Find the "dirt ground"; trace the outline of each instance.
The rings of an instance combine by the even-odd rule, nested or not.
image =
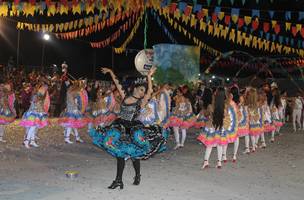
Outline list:
[[[196,141],[197,130],[190,130],[184,149],[173,150],[174,143],[172,136],[168,143],[168,151],[141,163],[142,183],[138,186],[132,186],[134,172],[132,163],[128,160],[123,178],[125,186],[123,190],[110,190],[106,188],[112,182],[116,173],[116,160],[100,149],[92,145],[89,137],[84,129],[80,131],[85,143],[68,145],[63,143],[63,128],[54,125],[38,131],[40,147],[27,150],[22,145],[24,129],[17,126],[15,122],[6,128],[7,144],[0,144],[0,200],[58,200],[107,199],[158,200],[192,200],[196,199],[221,200],[276,200],[280,199],[297,200],[303,199],[304,193],[304,131],[293,133],[289,124],[282,129],[283,136],[277,136],[274,144],[269,143],[269,136],[267,136],[267,148],[248,155],[243,155],[244,139],[240,140],[238,163],[227,162],[222,169],[215,169],[216,159],[216,148],[212,153],[210,162],[211,168],[204,170],[200,169],[203,159],[204,147]],[[65,170],[76,170],[80,172],[79,177],[71,180],[65,176]],[[231,159],[233,144],[227,149]]]

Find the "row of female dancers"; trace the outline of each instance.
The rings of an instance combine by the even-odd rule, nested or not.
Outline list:
[[[261,138],[261,147],[266,147],[264,133],[271,133],[271,141],[274,141],[274,136],[283,124],[280,118],[281,106],[278,89],[273,90],[273,101],[268,106],[265,92],[249,87],[240,92],[238,87],[226,88],[219,87],[214,91],[205,87],[203,98],[203,108],[197,117],[193,113],[190,101],[183,94],[179,87],[174,98],[175,107],[171,109],[170,87],[166,85],[153,92],[151,77],[156,69],[152,67],[146,79],[138,79],[134,84],[130,93],[126,93],[123,89],[115,75],[110,69],[103,68],[102,72],[111,75],[116,89],[99,90],[97,102],[89,103],[84,84],[80,81],[75,82],[67,89],[67,106],[58,120],[58,124],[64,127],[64,142],[72,143],[70,136],[74,134],[77,142],[83,142],[78,132],[78,128],[89,126],[89,132],[94,144],[103,149],[117,159],[117,177],[109,187],[111,189],[118,187],[123,188],[122,177],[125,161],[130,158],[135,170],[134,185],[138,185],[140,181],[140,160],[149,158],[156,153],[163,152],[166,148],[169,128],[173,128],[176,143],[175,150],[184,146],[188,129],[192,127],[199,128],[198,140],[206,146],[204,161],[202,167],[204,169],[209,166],[209,158],[213,147],[217,148],[218,156],[217,167],[221,169],[222,161],[227,161],[227,147],[230,142],[234,144],[233,160],[236,161],[240,137],[245,137],[245,154],[250,152],[249,144],[251,139],[251,151],[255,152]],[[20,125],[25,127],[26,132],[23,143],[26,148],[37,147],[36,136],[38,129],[48,125],[47,113],[49,106],[49,97],[46,83],[42,80],[36,87],[33,93],[30,109],[24,113]],[[7,84],[2,84],[0,88],[0,120],[1,128],[0,137],[3,141],[3,126],[13,122],[15,118],[15,113],[13,105],[14,95],[11,87]]]

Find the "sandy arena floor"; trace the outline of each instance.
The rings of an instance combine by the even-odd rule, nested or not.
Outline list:
[[[188,134],[185,148],[176,151],[171,148],[175,145],[171,136],[168,145],[170,150],[151,159],[142,162],[142,181],[140,186],[132,186],[134,173],[131,161],[127,162],[123,180],[125,185],[123,190],[110,190],[106,187],[112,182],[116,172],[116,163],[114,159],[103,151],[92,145],[89,137],[84,129],[80,131],[86,143],[68,145],[63,143],[63,129],[55,125],[38,131],[40,148],[27,150],[22,145],[24,129],[16,126],[16,122],[5,129],[8,142],[0,145],[0,200],[70,200],[103,199],[162,200],[192,200],[196,199],[221,200],[299,200],[304,198],[304,131],[292,133],[289,126],[282,129],[283,136],[277,136],[274,144],[267,143],[267,148],[249,155],[242,155],[244,144],[244,139],[240,140],[238,163],[227,162],[222,169],[215,169],[216,159],[216,148],[212,153],[210,163],[212,167],[204,171],[200,170],[203,159],[204,148],[195,139],[195,129]],[[80,174],[78,178],[72,180],[65,177],[65,170],[79,170]],[[228,154],[232,154],[233,144],[228,148]]]

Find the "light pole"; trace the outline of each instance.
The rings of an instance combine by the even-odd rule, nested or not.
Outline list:
[[[44,71],[44,60],[45,48],[46,42],[50,39],[50,35],[46,33],[44,33],[43,36],[42,52],[41,62],[41,66],[42,72]]]
[[[20,47],[20,29],[18,29],[17,42],[17,61],[16,66],[18,69],[19,65],[19,61]]]

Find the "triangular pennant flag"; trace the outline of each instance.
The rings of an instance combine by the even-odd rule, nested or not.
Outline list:
[[[214,29],[213,25],[209,24],[208,27],[208,35],[212,35],[213,31],[213,27]]]
[[[219,12],[218,15],[219,20],[223,20],[223,19],[225,15],[225,13],[223,12]]]
[[[300,32],[300,33],[303,39],[304,37],[304,28],[303,26]]]
[[[281,28],[279,24],[276,24],[274,30],[277,35],[279,33]]]
[[[270,52],[274,52],[276,49],[275,43],[273,41],[271,44],[271,48]]]
[[[303,11],[299,11],[298,16],[298,21],[302,21],[300,20],[304,19],[304,12]]]
[[[200,20],[200,30],[203,30],[205,33],[206,30],[207,24],[202,20]]]
[[[296,27],[294,26],[292,26],[291,29],[292,34],[295,38],[297,34],[297,32],[298,32]]]
[[[253,48],[257,48],[257,37],[255,36],[253,36],[252,42],[252,46]]]
[[[277,21],[275,20],[271,20],[272,28],[276,28],[275,27],[277,23]]]
[[[208,16],[208,9],[202,9],[203,15],[204,16]]]
[[[237,31],[237,44],[238,44],[242,45],[243,40],[242,33],[241,31]]]
[[[186,8],[187,4],[188,3],[183,2],[179,2],[178,4],[178,8],[183,14]]]
[[[231,16],[229,15],[225,15],[225,20],[224,21],[226,25],[229,25],[230,24]]]
[[[254,31],[258,28],[259,24],[259,22],[256,18],[256,20],[252,21],[252,27]]]
[[[212,15],[212,21],[214,24],[217,23],[217,15],[218,14],[214,13]]]
[[[232,15],[232,21],[236,24],[238,21],[238,15]]]
[[[220,11],[221,13],[221,7],[215,7],[214,12],[217,16],[219,13]]]
[[[272,19],[274,15],[274,11],[272,10],[270,10],[268,11],[271,19]]]
[[[248,26],[251,22],[252,21],[252,17],[250,16],[244,16],[244,20],[246,25]]]
[[[296,24],[297,33],[298,32],[300,32],[302,28],[302,24]]]
[[[234,42],[235,40],[235,35],[236,37],[235,33],[235,29],[231,29],[229,36],[229,41],[230,41]]]
[[[270,43],[270,41],[263,40],[265,41],[263,41],[264,43],[264,49],[265,51],[269,51]]]
[[[256,17],[255,16],[259,18],[260,16],[260,10],[252,9],[252,17]]]
[[[177,3],[171,3],[170,10],[169,9],[170,13],[174,13],[177,7]]]
[[[266,40],[269,40],[270,38],[270,33],[266,33]]]
[[[244,19],[243,18],[239,18],[238,21],[238,28],[242,28],[242,27],[244,24]]]
[[[263,25],[263,29],[266,34],[268,32],[270,28],[270,24],[268,22],[264,22]]]
[[[285,20],[291,20],[291,11],[286,11],[285,14]]]
[[[200,11],[201,11],[202,7],[202,5],[200,4],[194,4],[193,12],[196,13]]]
[[[290,22],[286,22],[285,25],[286,31],[290,30],[291,28],[291,23]]]

